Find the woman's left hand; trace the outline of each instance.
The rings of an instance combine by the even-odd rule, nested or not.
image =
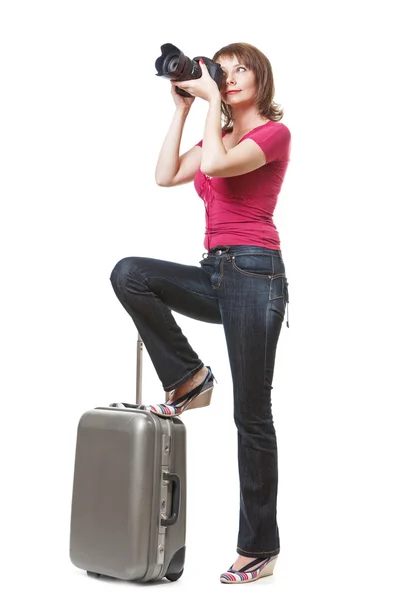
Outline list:
[[[199,61],[199,64],[202,71],[202,76],[198,79],[193,79],[179,82],[177,81],[171,80],[176,86],[186,91],[194,96],[201,98],[207,101],[209,101],[216,96],[220,97],[220,92],[217,84],[213,78],[211,77],[205,64]]]

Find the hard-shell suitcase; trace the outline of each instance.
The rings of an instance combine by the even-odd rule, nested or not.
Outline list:
[[[70,559],[76,567],[86,570],[89,575],[105,575],[121,579],[144,582],[158,580],[165,577],[171,581],[179,579],[184,569],[186,524],[186,427],[178,417],[164,418],[132,405],[115,403],[108,406],[101,406],[85,412],[79,420],[77,435],[71,513],[70,540]],[[143,343],[138,333],[136,399],[137,405],[141,404],[141,384]]]

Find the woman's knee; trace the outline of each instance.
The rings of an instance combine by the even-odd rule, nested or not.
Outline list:
[[[114,267],[111,273],[110,278],[114,290],[119,289],[126,287],[127,281],[131,274],[134,262],[134,258],[127,257],[118,261]]]

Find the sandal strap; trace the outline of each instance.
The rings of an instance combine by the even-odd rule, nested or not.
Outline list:
[[[253,567],[259,563],[260,563],[258,567],[257,568],[261,567],[263,563],[265,561],[269,561],[270,557],[265,557],[261,558],[257,558],[255,559],[251,562],[240,569],[232,572],[246,572]],[[228,570],[232,570],[232,567],[231,569]],[[262,561],[263,561],[263,562],[259,562]]]
[[[207,384],[209,380],[212,375],[211,371],[208,367],[208,372],[204,380],[198,386],[181,397],[168,403],[168,406],[176,407],[178,404],[185,403],[178,408],[183,408],[184,405],[195,396],[199,394],[203,387]]]

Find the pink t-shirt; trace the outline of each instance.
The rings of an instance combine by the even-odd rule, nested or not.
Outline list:
[[[255,128],[243,136],[239,142],[247,138],[253,139],[262,149],[266,157],[267,163],[261,167],[248,173],[232,177],[209,177],[198,169],[194,179],[194,185],[198,195],[204,200],[206,211],[206,228],[204,242],[204,247],[208,250],[220,245],[251,245],[280,250],[280,237],[273,221],[274,211],[290,159],[291,135],[287,126],[280,122],[270,121]],[[202,146],[202,140],[195,145]],[[227,132],[221,132],[223,137]]]

